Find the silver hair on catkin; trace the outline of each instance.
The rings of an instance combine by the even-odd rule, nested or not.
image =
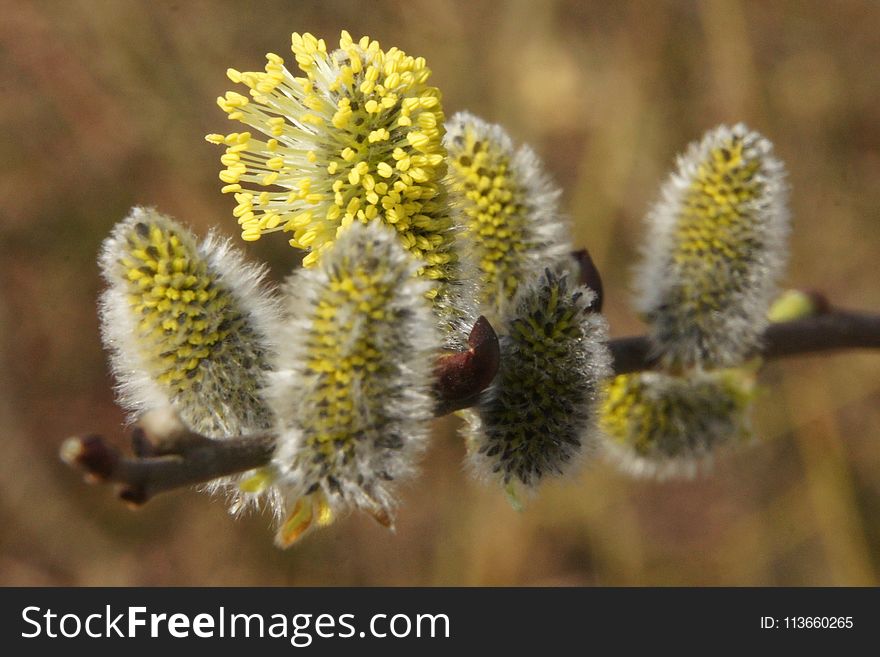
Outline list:
[[[286,286],[288,316],[282,336],[278,370],[272,377],[271,398],[278,417],[279,443],[272,462],[276,473],[274,484],[287,502],[286,516],[275,538],[279,546],[288,547],[312,527],[328,524],[338,512],[359,507],[387,526],[392,525],[393,482],[412,474],[417,459],[426,445],[434,404],[431,388],[434,364],[442,341],[430,302],[424,295],[431,284],[417,276],[418,262],[405,251],[390,228],[377,224],[351,224],[312,269],[303,269],[292,276]]]
[[[692,372],[683,377],[648,371],[618,375],[607,383],[599,417],[606,453],[630,474],[661,477],[691,475],[721,447],[745,442],[750,436],[748,414],[754,394],[754,374],[746,368],[702,372]]]
[[[775,158],[771,142],[739,123],[733,127],[721,126],[707,133],[699,143],[693,143],[677,161],[677,169],[662,188],[661,197],[648,215],[648,229],[637,279],[637,308],[648,321],[655,354],[665,367],[673,369],[696,367],[708,369],[737,365],[759,346],[759,338],[767,323],[766,315],[786,260],[789,219],[784,165]]]
[[[185,425],[202,435],[219,439],[270,428],[274,417],[261,392],[273,352],[272,336],[278,316],[277,302],[264,285],[265,269],[245,264],[240,253],[214,234],[199,244],[193,234],[174,220],[151,209],[135,207],[127,218],[117,224],[103,245],[99,263],[108,286],[101,297],[99,309],[103,339],[117,383],[120,404],[135,420],[147,411],[171,408]],[[247,501],[242,495],[230,490],[236,511]],[[229,488],[230,480],[222,480],[210,489]]]
[[[467,112],[459,112],[447,124],[445,143],[449,154],[447,181],[450,202],[458,209],[458,218],[464,225],[462,240],[465,252],[477,269],[478,297],[481,312],[496,322],[506,314],[520,285],[537,278],[545,268],[557,269],[567,263],[571,249],[568,227],[559,212],[560,192],[552,182],[534,151],[526,145],[515,148],[511,139],[501,126],[489,123]]]
[[[607,324],[602,316],[589,310],[594,294],[586,287],[570,289],[566,276],[559,277],[547,269],[539,278],[521,288],[501,339],[501,369],[477,407],[466,412],[470,458],[476,472],[500,480],[516,505],[516,486],[535,487],[545,476],[564,474],[580,456],[593,450],[597,443],[594,427],[594,408],[603,380],[611,374],[611,358],[607,346]]]

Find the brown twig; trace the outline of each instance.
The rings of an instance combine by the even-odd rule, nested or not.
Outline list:
[[[134,428],[132,439],[135,457],[126,457],[99,436],[72,437],[62,445],[62,459],[83,471],[90,482],[121,484],[120,497],[133,505],[141,505],[157,493],[204,482],[266,465],[271,460],[276,438],[270,433],[213,440],[183,429],[152,435],[143,427]],[[762,356],[769,360],[792,356],[846,349],[880,349],[880,315],[840,310],[831,310],[823,314],[771,325],[764,334]],[[469,340],[470,350],[441,358],[435,371],[438,416],[475,404],[481,391],[487,387],[497,371],[500,357],[497,336],[487,321],[481,318],[474,327]],[[612,339],[609,344],[614,360],[614,370],[617,374],[650,369],[653,365],[648,338],[643,336]]]
[[[135,506],[141,505],[156,494],[173,489],[205,482],[265,465],[270,461],[275,445],[275,436],[269,433],[218,440],[214,440],[190,432],[193,446],[175,454],[127,457],[101,437],[94,435],[70,438],[62,444],[61,457],[67,463],[83,471],[90,483],[120,483],[119,498]],[[139,428],[134,428],[133,437],[143,435]]]
[[[773,360],[785,357],[846,349],[880,349],[880,314],[874,314],[840,310],[830,310],[825,313],[791,321],[771,324],[764,333],[761,354],[765,360]],[[651,346],[647,336],[634,336],[611,340],[609,344],[612,353],[615,373],[619,374],[649,369],[655,364],[651,354]]]

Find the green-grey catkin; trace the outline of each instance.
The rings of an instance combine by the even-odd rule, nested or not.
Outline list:
[[[584,286],[572,289],[567,279],[547,270],[540,277],[521,288],[515,299],[514,309],[503,328],[500,371],[476,407],[466,412],[470,460],[476,472],[499,480],[514,496],[517,486],[534,487],[546,476],[563,474],[584,455],[593,451],[597,444],[594,423],[594,410],[602,380],[611,374],[611,360],[607,345],[607,324],[602,316],[588,311],[594,293]]]

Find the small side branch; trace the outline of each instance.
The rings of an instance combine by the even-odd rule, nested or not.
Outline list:
[[[90,483],[120,483],[119,498],[133,505],[140,506],[158,493],[211,480],[266,465],[272,457],[276,437],[270,433],[219,440],[213,440],[190,431],[174,440],[180,451],[173,454],[126,456],[98,435],[70,438],[62,444],[61,457],[66,463],[83,471]],[[136,454],[144,454],[147,443],[143,428],[135,427],[132,437]]]

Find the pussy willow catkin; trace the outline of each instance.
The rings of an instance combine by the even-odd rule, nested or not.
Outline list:
[[[289,546],[313,526],[329,523],[338,512],[360,507],[384,524],[391,524],[394,503],[392,483],[413,473],[415,462],[425,445],[434,406],[431,390],[434,364],[441,342],[431,308],[423,293],[431,284],[417,276],[418,262],[401,246],[392,229],[376,223],[363,226],[357,223],[344,232],[314,268],[298,271],[286,285],[288,318],[282,335],[278,372],[273,375],[272,402],[279,419],[280,442],[272,463],[278,475],[275,483],[287,502],[288,513],[277,534],[278,545]]]
[[[599,426],[607,440],[604,444],[608,452],[626,470],[635,474],[660,475],[692,474],[698,465],[721,447],[742,442],[749,437],[748,412],[753,396],[753,373],[746,370],[732,369],[707,372],[692,372],[682,377],[649,371],[618,375],[607,383],[599,417]]]
[[[588,310],[593,293],[585,287],[571,288],[565,276],[560,277],[548,270],[543,275],[521,288],[501,339],[501,369],[476,408],[467,411],[467,433],[471,461],[477,473],[499,479],[503,485],[536,486],[545,476],[563,474],[583,455],[596,447],[593,410],[602,380],[610,374],[610,357],[607,347],[607,324],[601,316]]]
[[[571,249],[567,226],[561,217],[559,207],[560,192],[550,180],[536,154],[527,145],[516,148],[503,128],[486,122],[471,114],[462,112],[453,116],[447,125],[446,142],[450,164],[447,178],[450,202],[456,207],[463,223],[462,242],[464,251],[475,266],[480,311],[495,323],[502,321],[509,309],[519,287],[540,276],[545,268],[555,269],[567,262]]]
[[[774,157],[771,143],[740,123],[732,128],[722,126],[706,134],[700,143],[691,144],[685,154],[678,158],[678,167],[662,189],[661,198],[648,215],[648,229],[637,284],[637,307],[649,322],[655,351],[667,368],[677,369],[697,366],[708,369],[740,364],[758,345],[759,337],[767,324],[766,314],[786,259],[789,224],[784,166]]]
[[[245,264],[240,254],[224,240],[213,235],[200,244],[191,232],[167,216],[148,208],[134,208],[105,241],[99,261],[108,286],[99,303],[102,335],[118,385],[119,403],[135,418],[148,410],[171,407],[190,429],[212,438],[226,438],[271,427],[274,417],[261,392],[273,353],[273,335],[278,315],[276,302],[263,284],[265,269]],[[240,497],[233,503],[240,507]]]
[[[262,234],[279,231],[290,233],[290,245],[309,251],[302,264],[313,267],[350,223],[380,222],[393,229],[400,243],[419,262],[418,275],[431,282],[427,294],[443,304],[448,282],[457,280],[452,223],[441,182],[446,172],[446,151],[443,145],[444,119],[439,90],[427,83],[431,73],[422,57],[410,57],[397,48],[382,50],[377,41],[364,37],[356,42],[343,30],[337,50],[328,51],[324,41],[309,34],[292,34],[292,51],[303,76],[297,78],[286,68],[283,58],[270,52],[264,72],[227,71],[230,79],[247,87],[249,96],[230,91],[217,100],[230,119],[244,123],[249,131],[208,135],[208,141],[226,146],[220,178],[225,184],[223,191],[234,195],[237,203],[234,211],[246,240],[257,240]]]

